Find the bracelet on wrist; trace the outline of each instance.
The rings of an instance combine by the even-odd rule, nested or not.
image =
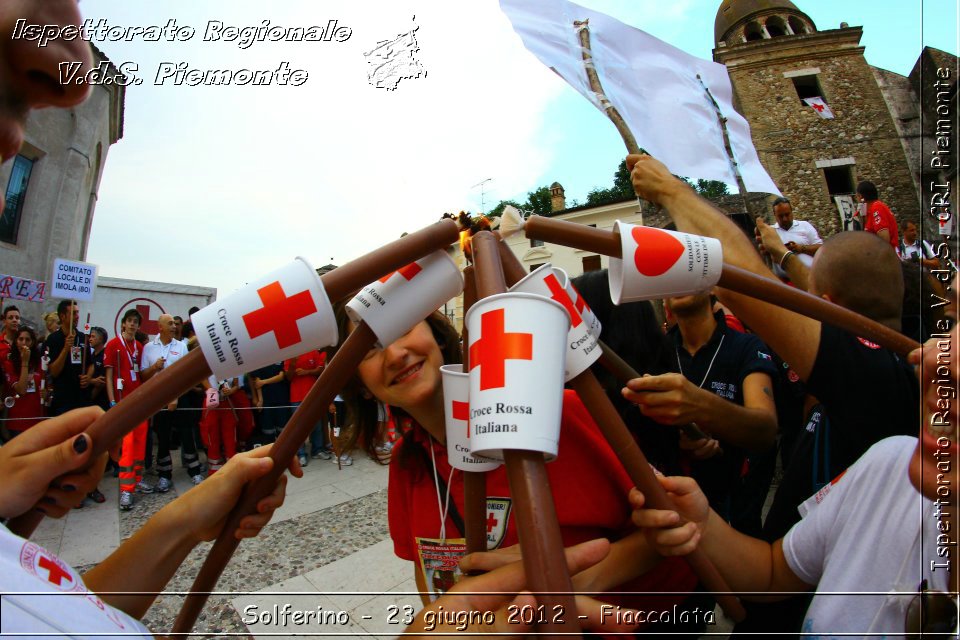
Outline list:
[[[779,262],[779,267],[785,271],[784,265],[787,259],[791,256],[795,255],[794,251],[789,250],[784,253]]]

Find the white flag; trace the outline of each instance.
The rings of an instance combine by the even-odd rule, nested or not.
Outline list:
[[[822,97],[816,96],[818,97],[804,98],[803,102],[814,109],[822,119],[834,119],[834,115],[828,104],[824,101]]]
[[[648,34],[605,15],[564,0],[500,0],[502,9],[529,50],[599,108],[601,103],[590,87],[584,67],[579,39],[573,22],[588,19],[593,60],[607,99],[620,113],[643,148],[662,161],[676,174],[737,184],[724,146],[722,129],[712,102],[704,89],[704,84],[716,100],[727,124],[732,150],[747,189],[755,192],[780,193],[760,162],[752,142],[748,122],[732,107],[732,91],[726,66],[694,57]]]

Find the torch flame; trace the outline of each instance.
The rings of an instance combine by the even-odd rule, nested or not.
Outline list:
[[[443,218],[451,218],[457,221],[460,227],[460,247],[463,254],[468,262],[472,262],[471,240],[473,235],[481,231],[488,230],[492,230],[494,226],[489,219],[482,215],[476,218],[472,218],[467,212],[461,211],[458,216],[448,213],[443,214]]]

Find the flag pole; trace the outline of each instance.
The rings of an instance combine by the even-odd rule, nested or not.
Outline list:
[[[503,453],[511,494],[514,498],[516,523],[522,552],[522,559],[529,586],[539,604],[549,611],[576,611],[573,585],[566,565],[564,548],[543,454],[535,451],[503,449]],[[491,232],[481,231],[472,237],[478,300],[507,291],[496,237]],[[579,634],[581,629],[578,618],[569,616],[560,622],[552,621],[538,625],[538,631],[549,634]]]
[[[573,24],[577,32],[580,44],[583,63],[590,87],[604,112],[618,130],[629,154],[638,154],[643,153],[631,130],[617,109],[607,98],[593,60],[593,55],[590,40],[589,19],[581,21],[574,20]],[[641,198],[637,196],[639,224],[643,226],[643,206]]]
[[[742,199],[745,213],[749,215],[751,214],[748,203],[747,196],[747,190],[740,171],[739,166],[734,156],[727,126],[727,119],[723,114],[718,103],[704,82],[700,74],[697,74],[697,78],[706,95],[713,107],[722,132],[724,147]]]

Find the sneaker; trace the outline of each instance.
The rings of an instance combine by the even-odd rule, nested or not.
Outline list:
[[[165,493],[169,491],[172,487],[172,483],[170,479],[161,476],[155,489],[161,493]]]
[[[342,466],[349,466],[354,464],[353,458],[349,454],[343,453],[339,458],[339,464]],[[337,463],[337,459],[333,459],[333,462]]]
[[[321,450],[311,455],[312,459],[318,459],[329,460],[332,458],[332,454],[325,450]]]
[[[297,456],[301,467],[305,467],[309,464],[309,460],[306,455],[302,455]]]
[[[194,486],[198,485],[204,480],[204,476],[202,474],[198,474],[191,477],[191,482],[192,482]]]
[[[106,500],[105,496],[97,489],[94,489],[93,491],[87,494],[87,497],[94,501],[96,503],[101,504],[105,502]]]
[[[143,494],[151,494],[155,492],[155,488],[144,480],[142,480],[136,484],[136,491]]]
[[[121,511],[129,511],[132,507],[134,503],[134,497],[132,492],[122,491],[120,495],[119,503],[119,507]]]

